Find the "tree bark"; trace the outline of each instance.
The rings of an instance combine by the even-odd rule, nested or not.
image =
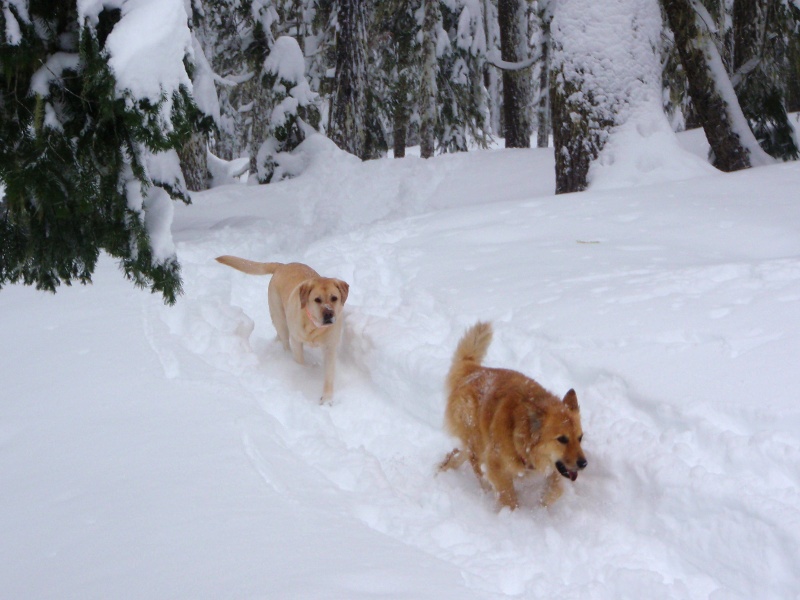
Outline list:
[[[412,101],[410,73],[412,59],[411,55],[412,49],[412,37],[414,30],[413,23],[402,23],[407,26],[407,31],[399,31],[395,32],[397,43],[397,62],[398,78],[393,95],[393,152],[394,158],[401,158],[405,157],[410,109]]]
[[[181,147],[178,153],[180,159],[181,167],[187,189],[191,191],[202,191],[208,189],[207,143],[207,138],[205,134],[195,132],[191,136],[189,140]]]
[[[336,47],[336,66],[334,99],[332,104],[329,136],[340,148],[363,159],[367,158],[366,137],[367,116],[366,43],[366,17],[362,0],[340,0],[338,15],[339,32]]]
[[[503,88],[503,107],[505,148],[530,148],[531,125],[529,113],[529,107],[531,91],[529,69],[510,70],[504,69],[502,74]],[[523,0],[498,0],[498,18],[501,47],[501,57],[504,62],[516,63],[525,60],[528,53],[523,51],[527,46],[527,16]]]
[[[537,148],[547,148],[549,144],[550,120],[549,85],[550,67],[549,63],[550,35],[550,18],[549,11],[542,11],[541,20],[542,36],[541,41],[539,87],[539,101],[536,109],[537,113]]]
[[[597,157],[602,146],[602,135],[613,123],[596,121],[592,114],[592,107],[586,100],[578,101],[573,99],[582,97],[579,89],[574,82],[566,81],[559,84],[554,80],[550,87],[550,100],[552,116],[556,180],[556,194],[584,191],[588,185],[588,173],[591,162]],[[554,72],[552,79],[558,79],[558,72]]]
[[[423,65],[420,95],[420,105],[421,121],[420,125],[421,153],[421,158],[429,158],[434,155],[435,147],[435,129],[437,117],[437,108],[436,104],[437,90],[436,75],[437,67],[436,44],[437,29],[440,19],[439,0],[424,0],[423,45]]]
[[[700,28],[695,11],[690,0],[661,0],[683,66],[686,73],[689,91],[694,107],[701,122],[712,151],[712,164],[721,170],[728,172],[751,167],[749,152],[742,144],[739,134],[735,133],[729,110],[729,103],[724,97],[711,69],[711,52],[715,52],[707,33]],[[716,73],[716,77],[726,77],[725,73]]]

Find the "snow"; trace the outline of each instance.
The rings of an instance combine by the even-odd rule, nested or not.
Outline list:
[[[560,67],[559,77],[566,81],[574,82],[587,103],[591,104],[593,117],[617,124],[625,123],[631,109],[661,96],[661,67],[657,53],[662,27],[662,21],[657,3],[647,0],[615,0],[611,2],[596,2],[592,0],[563,0],[555,5],[551,30],[554,43],[552,64]]]
[[[43,97],[49,97],[50,93],[50,86],[53,81],[62,78],[64,70],[76,70],[78,66],[80,58],[77,53],[56,52],[48,57],[47,62],[42,65],[32,76],[30,90],[31,94],[37,94]]]
[[[22,35],[19,23],[14,15],[8,6],[3,6],[3,13],[5,25],[5,36],[4,38],[9,45],[19,45],[22,40]],[[27,6],[23,5],[26,11]]]
[[[305,59],[298,43],[294,38],[287,36],[282,36],[276,39],[264,63],[264,71],[276,75],[278,80],[281,80],[286,83],[292,83],[297,84],[305,81]]]
[[[100,12],[105,9],[120,9],[121,17],[106,39],[105,49],[109,54],[108,63],[116,78],[117,89],[120,95],[130,94],[137,100],[146,98],[156,105],[165,97],[164,122],[169,123],[170,104],[171,96],[181,86],[192,87],[183,63],[185,56],[193,56],[193,45],[184,0],[78,0],[79,21],[86,19],[93,23],[97,23]]]
[[[590,167],[588,178],[594,190],[642,185],[649,185],[711,175],[715,170],[706,159],[707,153],[701,157],[680,150],[679,141],[674,134],[666,117],[658,104],[658,99],[652,96],[649,100],[632,109],[626,122],[612,131],[598,159]]]
[[[93,286],[62,289],[54,296],[16,285],[0,290],[3,398],[0,425],[0,576],[5,596],[17,598],[410,598],[797,599],[800,582],[800,410],[797,402],[800,281],[800,163],[785,163],[724,175],[699,163],[707,148],[700,132],[682,134],[679,146],[662,141],[653,157],[637,162],[650,137],[663,135],[662,124],[644,121],[614,145],[615,158],[586,193],[553,197],[553,150],[492,150],[422,159],[359,161],[316,135],[298,148],[309,164],[301,177],[268,186],[229,185],[193,195],[193,206],[174,205],[173,233],[186,293],[173,308],[126,282],[110,259],[102,258]],[[522,370],[560,395],[573,386],[580,397],[588,467],[550,510],[537,506],[538,480],[523,483],[520,510],[498,512],[493,495],[482,490],[468,467],[437,475],[436,465],[455,443],[443,430],[444,379],[455,344],[465,328],[480,319],[493,321],[496,333],[486,364]],[[300,261],[351,284],[334,403],[320,407],[321,356],[310,352],[308,367],[297,366],[276,340],[266,305],[267,279],[243,275],[212,260],[223,252],[259,260]]]

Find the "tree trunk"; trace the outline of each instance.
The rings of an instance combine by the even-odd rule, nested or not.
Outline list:
[[[394,158],[404,158],[406,151],[408,123],[409,118],[407,106],[398,106],[395,107],[394,115],[393,134],[393,154]]]
[[[762,21],[757,0],[733,0],[733,20],[734,36],[733,59],[733,73],[738,72],[750,59],[755,57],[762,44],[759,38],[759,25]]]
[[[661,0],[683,66],[687,76],[689,92],[695,109],[701,121],[712,152],[712,164],[721,170],[728,172],[751,167],[749,152],[743,145],[739,135],[735,132],[731,116],[731,102],[736,102],[735,98],[725,98],[719,82],[712,72],[712,61],[717,64],[716,71],[723,71],[721,60],[707,33],[700,28],[696,13],[690,0]],[[717,72],[716,77],[725,77],[724,72]]]
[[[440,19],[439,0],[424,0],[423,45],[423,62],[422,79],[420,93],[420,116],[421,158],[429,158],[434,155],[435,145],[435,129],[437,117],[437,107],[436,103],[437,91],[436,75],[437,71],[436,41],[437,31]]]
[[[411,66],[412,38],[413,32],[412,23],[408,23],[408,31],[400,31],[396,32],[397,44],[397,60],[398,78],[393,93],[393,152],[394,158],[401,158],[405,157],[410,109],[412,101],[410,73]]]
[[[763,150],[774,157],[785,160],[798,159],[798,144],[786,110],[785,93],[786,86],[782,80],[778,54],[782,54],[781,44],[773,45],[776,40],[780,39],[781,15],[775,3],[769,0],[733,0],[733,81],[738,101],[750,127]]]
[[[503,88],[503,107],[505,148],[530,148],[531,125],[529,114],[529,107],[531,90],[529,69],[508,70],[504,69],[502,74]],[[514,63],[524,61],[528,54],[528,33],[526,8],[523,0],[498,0],[498,17],[501,46],[501,57],[503,61]]]
[[[537,148],[547,148],[549,144],[550,121],[549,82],[550,71],[549,58],[550,36],[550,24],[551,18],[548,10],[542,11],[540,22],[542,31],[541,38],[539,89],[539,99],[537,107]]]
[[[600,138],[603,131],[611,127],[612,122],[594,122],[595,127],[589,127],[593,120],[592,107],[588,104],[574,99],[582,97],[577,86],[572,81],[565,81],[560,85],[555,81],[558,77],[558,71],[554,71],[550,88],[550,100],[552,115],[556,181],[556,194],[571,193],[585,190],[588,185],[588,173],[591,162],[596,158],[602,145]]]
[[[366,17],[363,3],[359,0],[340,0],[338,15],[339,32],[336,47],[336,68],[334,97],[331,113],[331,122],[329,136],[340,148],[363,159],[366,159],[367,95],[366,46]]]
[[[207,144],[207,138],[205,134],[195,132],[180,149],[178,153],[180,159],[181,167],[187,189],[191,191],[202,191],[208,189]]]

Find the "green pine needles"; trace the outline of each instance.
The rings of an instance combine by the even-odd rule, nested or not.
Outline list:
[[[96,27],[79,23],[75,1],[49,0],[29,3],[27,14],[18,14],[14,4],[8,4],[9,13],[0,13],[0,31],[9,31],[5,15],[12,14],[20,28],[19,40],[4,40],[0,53],[0,182],[6,189],[0,200],[0,285],[20,282],[53,292],[61,284],[90,283],[101,250],[118,259],[125,276],[135,284],[162,293],[166,303],[173,304],[181,291],[180,268],[173,250],[154,249],[152,231],[156,231],[147,209],[170,198],[190,202],[178,167],[176,175],[163,176],[168,169],[158,168],[160,181],[150,175],[150,163],[181,145],[201,118],[188,89],[182,88],[168,99],[165,94],[157,103],[119,91],[104,48],[106,38],[120,18],[120,10],[104,10]]]

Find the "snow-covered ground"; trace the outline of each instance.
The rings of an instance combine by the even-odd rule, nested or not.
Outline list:
[[[307,171],[298,179],[267,186],[226,186],[194,196],[194,206],[176,208],[174,234],[185,282],[185,294],[172,309],[126,282],[111,259],[102,261],[93,287],[61,289],[55,297],[16,285],[0,291],[0,383],[0,596],[7,598],[174,598],[487,599],[504,598],[793,599],[800,591],[800,162],[723,175],[705,165],[703,135],[691,131],[680,140],[693,153],[636,139],[597,171],[594,191],[554,197],[552,150],[502,150],[362,163],[318,137],[306,142]],[[468,468],[436,475],[436,465],[455,444],[442,429],[443,382],[454,346],[464,329],[479,319],[493,320],[496,333],[487,364],[522,370],[558,394],[574,386],[581,402],[588,467],[549,510],[536,505],[539,481],[524,482],[521,509],[499,511]],[[333,405],[317,404],[323,380],[318,353],[307,367],[297,366],[276,341],[265,302],[268,279],[243,275],[212,260],[224,252],[258,260],[301,261],[352,284]]]

